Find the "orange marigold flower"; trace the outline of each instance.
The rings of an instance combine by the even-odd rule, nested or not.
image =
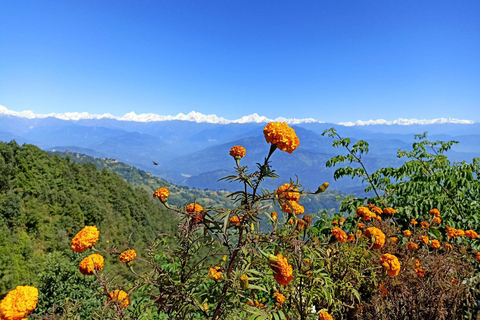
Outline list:
[[[438,217],[434,217],[432,221],[433,224],[440,224],[441,223],[441,219]]]
[[[253,301],[253,302],[249,300],[246,304],[252,306],[259,307],[257,308],[261,308],[265,305],[260,303],[256,300]]]
[[[480,252],[478,252],[476,256],[476,260],[479,261],[480,261]]]
[[[456,229],[452,228],[453,227],[446,226],[446,230],[448,237],[448,239],[452,239],[451,238],[455,239],[456,237]]]
[[[439,241],[437,240],[432,240],[431,243],[431,247],[435,249],[439,249],[441,246]]]
[[[357,217],[361,217],[362,220],[367,221],[371,219],[376,217],[376,214],[372,212],[366,207],[359,207],[358,209],[357,207],[356,215]]]
[[[390,237],[391,241],[396,244],[397,242],[398,244],[398,238],[396,237]]]
[[[342,217],[338,219],[340,220],[339,221],[340,225],[343,225],[344,224],[346,219]]]
[[[408,236],[406,237],[411,236],[411,234],[412,234],[410,230],[404,230],[403,232],[404,236]]]
[[[463,237],[465,233],[464,231],[460,229],[456,229],[455,232],[455,236],[458,237]]]
[[[245,157],[246,153],[246,149],[242,146],[240,145],[236,145],[238,146],[233,146],[230,150],[229,154],[236,159],[240,159],[244,157]]]
[[[186,210],[187,212],[192,213],[198,213],[203,211],[203,207],[200,205],[195,203],[191,203],[187,206]]]
[[[277,303],[282,304],[285,302],[285,296],[277,291],[276,291],[273,296],[276,300]]]
[[[95,226],[86,226],[79,232],[75,236],[71,241],[71,247],[73,251],[78,252],[82,252],[86,250],[91,247],[98,241],[100,232],[98,230]]]
[[[135,250],[131,249],[129,250],[127,250],[121,253],[119,257],[121,261],[127,263],[135,259],[137,255]]]
[[[294,224],[294,220],[293,219],[289,219],[288,223],[289,225],[293,225]]]
[[[433,215],[437,217],[440,217],[440,211],[438,209],[434,208],[435,209],[432,209],[429,211],[430,215]]]
[[[341,229],[338,227],[334,227],[331,231],[331,232],[336,239],[337,241],[342,242],[346,242],[348,237],[346,233]]]
[[[416,260],[415,265],[416,267],[420,267],[421,265],[420,261],[418,260]]]
[[[444,247],[446,251],[451,250],[453,250],[453,246],[450,244],[446,243],[445,242]]]
[[[413,225],[417,225],[418,223],[415,219],[411,219],[411,222],[409,222]]]
[[[103,270],[104,264],[104,257],[98,254],[91,254],[85,258],[80,262],[79,267],[80,272],[84,275],[92,275],[94,274],[94,270],[99,271]]]
[[[427,236],[419,236],[419,240],[420,240],[426,245],[428,245],[429,239],[429,237]]]
[[[239,226],[243,217],[240,217],[235,215],[230,218],[230,224],[233,226]]]
[[[280,150],[285,151],[291,154],[299,145],[299,139],[296,134],[294,129],[288,126],[286,122],[272,122],[267,124],[263,131],[265,138],[267,143],[275,144]]]
[[[282,210],[287,213],[292,213],[292,207],[296,215],[300,215],[304,213],[305,211],[304,207],[300,205],[295,201],[286,201],[282,203]]]
[[[269,262],[271,269],[275,272],[274,277],[278,284],[283,285],[288,285],[293,278],[293,273],[292,266],[288,262],[287,258],[283,257],[284,256],[280,254],[276,256],[272,255],[269,256]]]
[[[223,278],[223,276],[220,270],[221,270],[221,268],[217,266],[213,267],[215,268],[210,268],[208,274],[211,279],[215,280],[219,280]]]
[[[429,223],[425,221],[422,221],[421,224],[421,228],[424,229],[428,229],[429,227]]]
[[[382,221],[382,219],[380,215],[374,215],[376,216],[372,217],[378,221]]]
[[[406,246],[408,250],[412,250],[410,251],[416,250],[418,249],[418,245],[412,242],[408,242]]]
[[[367,228],[364,232],[364,235],[368,238],[373,242],[373,249],[380,249],[384,246],[386,237],[384,233],[379,229],[374,227],[369,227],[371,228]]]
[[[390,207],[388,207],[384,209],[383,212],[384,214],[388,214],[392,215],[396,213],[397,213],[397,211]]]
[[[169,195],[169,191],[167,188],[163,187],[158,189],[153,193],[153,197],[156,198],[160,199],[163,202],[165,202],[167,199]]]
[[[300,200],[300,193],[299,193],[297,188],[292,187],[289,183],[285,183],[285,184],[279,187],[278,186],[277,192],[279,199],[285,200],[298,201]]]
[[[319,320],[333,320],[333,317],[325,310],[321,310],[319,313]]]
[[[362,223],[359,223],[357,224],[358,228],[362,229],[366,226]]]
[[[388,254],[383,254],[380,258],[380,262],[382,266],[386,269],[389,276],[398,276],[398,275],[400,271],[400,263],[397,257],[393,255],[386,253]]]
[[[425,276],[425,270],[423,268],[419,267],[417,268],[415,268],[415,272],[418,276],[423,277]]]
[[[115,290],[111,292],[110,291],[108,301],[112,300],[116,303],[122,308],[126,308],[130,303],[130,301],[128,295],[125,291],[121,290]]]
[[[377,214],[382,214],[383,212],[384,211],[380,208],[372,204],[367,204],[367,206],[370,210],[371,211]]]
[[[383,284],[379,284],[378,287],[379,289],[382,293],[382,297],[385,297],[388,293],[387,289],[386,288]]]
[[[11,320],[16,320],[27,319],[23,317],[25,317],[32,311],[36,308],[38,300],[38,289],[32,286],[17,286],[14,290],[10,291],[2,300],[0,303],[0,319]]]
[[[478,234],[473,230],[469,230],[465,231],[465,236],[469,238],[474,239],[478,238]]]
[[[273,211],[271,214],[271,216],[272,220],[277,221],[278,217],[277,212]]]
[[[337,220],[333,220],[332,223],[332,225],[338,225],[338,221]]]
[[[352,242],[356,241],[355,240],[354,234],[349,234],[348,237],[347,241]]]

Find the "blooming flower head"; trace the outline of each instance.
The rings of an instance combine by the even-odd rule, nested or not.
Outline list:
[[[388,254],[383,254],[380,258],[380,264],[386,269],[389,276],[398,276],[398,275],[400,271],[400,263],[397,257],[393,255],[386,253]]]
[[[236,215],[230,218],[230,224],[233,226],[239,226],[243,217],[240,217]]]
[[[130,303],[130,301],[128,295],[125,291],[121,290],[115,290],[111,292],[110,291],[108,301],[112,300],[116,303],[122,308],[126,308]]]
[[[421,229],[428,229],[429,227],[429,223],[425,221],[422,221],[421,224]]]
[[[277,212],[273,211],[271,214],[271,216],[272,220],[277,221],[278,217],[278,216]]]
[[[273,296],[276,300],[277,303],[282,304],[285,302],[285,296],[277,291],[276,291]]]
[[[398,238],[396,237],[390,237],[390,239],[393,243],[397,244],[395,243],[398,243]]]
[[[277,192],[279,199],[285,200],[298,201],[300,200],[300,193],[299,193],[297,188],[292,187],[289,183],[285,183],[285,184],[279,187],[278,186]]]
[[[288,126],[286,122],[272,122],[267,124],[263,131],[267,143],[271,143],[272,145],[276,145],[280,150],[285,151],[291,154],[299,145],[299,139],[296,134],[294,129]]]
[[[363,229],[365,226],[365,224],[361,223],[359,223],[357,224],[358,228]]]
[[[458,237],[463,237],[465,233],[464,231],[460,229],[456,229],[455,232],[455,236]]]
[[[373,244],[372,248],[375,249],[380,249],[384,246],[386,238],[384,233],[379,229],[374,227],[369,227],[371,228],[367,228],[364,232],[364,235],[371,240]]]
[[[354,242],[355,240],[355,238],[354,234],[349,234],[348,237],[347,241],[350,242]]]
[[[342,226],[345,222],[345,218],[341,217],[340,219],[339,217],[339,224]]]
[[[382,219],[380,215],[375,215],[373,218],[378,221],[382,221]]]
[[[94,274],[94,270],[99,271],[103,270],[104,264],[104,259],[101,255],[97,254],[91,254],[82,260],[79,265],[79,269],[82,274],[87,275],[92,275]]]
[[[366,207],[359,207],[358,209],[357,207],[356,215],[357,217],[361,217],[362,220],[367,221],[371,219],[376,217],[376,214],[372,212]]]
[[[167,188],[163,187],[158,189],[153,193],[153,197],[156,198],[160,199],[163,203],[164,202],[168,199],[169,194],[169,190]]]
[[[187,206],[186,211],[189,213],[193,213],[193,217],[192,222],[195,223],[199,222],[203,220],[203,207],[200,205],[195,203],[191,203]]]
[[[453,246],[451,244],[445,243],[444,247],[445,249],[445,251],[453,250]]]
[[[415,225],[419,224],[418,223],[415,219],[411,219],[411,220],[410,224]]]
[[[135,250],[131,249],[129,250],[127,250],[121,253],[119,257],[121,261],[127,263],[135,259],[137,255]]]
[[[322,310],[318,313],[319,315],[319,320],[333,320],[333,318],[326,310]]]
[[[384,208],[383,212],[384,214],[388,214],[392,215],[396,213],[397,213],[397,211],[390,207],[386,207],[388,208]]]
[[[246,304],[252,306],[254,306],[260,308],[264,307],[264,304],[260,303],[256,300],[252,301],[248,300]]]
[[[71,247],[73,251],[78,252],[82,252],[86,250],[91,247],[98,241],[100,232],[98,230],[95,226],[86,226],[79,232],[75,236],[71,241]]]
[[[230,150],[229,154],[237,160],[237,159],[239,160],[244,157],[245,157],[246,153],[246,149],[242,146],[238,145],[239,146],[233,146]]]
[[[338,221],[337,220],[333,220],[332,223],[332,225],[338,225]]]
[[[221,268],[217,266],[213,267],[215,268],[210,268],[208,274],[210,278],[214,280],[218,280],[222,279],[223,276],[220,270],[221,270]]]
[[[411,234],[412,234],[410,230],[404,230],[403,232],[404,236],[408,236],[406,237],[411,236]]]
[[[296,215],[300,215],[304,213],[305,211],[304,207],[300,205],[295,201],[288,201],[288,200],[282,203],[282,210],[287,213],[293,213],[292,211],[292,207]]]
[[[451,238],[455,239],[456,237],[456,229],[452,228],[453,227],[446,226],[446,230],[448,237],[448,239],[452,239]]]
[[[30,286],[17,286],[14,290],[10,291],[3,299],[0,303],[0,319],[5,320],[20,320],[25,318],[30,312],[36,308],[38,300],[38,289],[34,287]]]
[[[478,234],[473,230],[469,230],[465,231],[465,236],[469,238],[474,239],[478,238]]]
[[[434,215],[436,217],[440,217],[440,211],[438,209],[434,208],[435,209],[432,209],[429,211],[430,215]]]
[[[419,236],[419,240],[420,240],[426,245],[428,245],[429,241],[429,237],[427,236]]]
[[[269,264],[272,270],[275,272],[274,277],[278,284],[283,285],[288,285],[293,278],[293,273],[292,266],[288,262],[287,258],[283,257],[284,256],[280,254],[276,256],[272,255],[269,256]]]
[[[420,267],[421,265],[420,261],[418,260],[416,260],[415,265],[416,267]]]
[[[478,252],[476,256],[476,260],[479,261],[480,261],[480,252]]]
[[[433,224],[440,224],[441,222],[441,218],[437,217],[434,217],[432,221]]]
[[[336,239],[337,241],[342,242],[346,242],[348,238],[347,234],[341,229],[338,227],[334,227],[331,231],[331,232]]]
[[[406,246],[408,250],[413,251],[413,250],[417,250],[418,249],[418,245],[413,242],[408,242]]]
[[[379,284],[378,287],[379,289],[382,293],[382,297],[383,297],[387,296],[388,292],[388,291],[384,285],[383,284]]]
[[[439,249],[441,246],[439,241],[437,240],[432,240],[431,243],[431,247],[435,249]]]
[[[383,212],[384,211],[380,208],[372,204],[367,204],[367,206],[370,210],[371,211],[377,214],[382,214]]]
[[[419,267],[417,268],[415,268],[415,272],[418,276],[423,277],[425,276],[425,270],[423,268]]]

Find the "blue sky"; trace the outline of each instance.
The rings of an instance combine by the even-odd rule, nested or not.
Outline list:
[[[164,115],[195,111],[235,119],[255,112],[268,117],[311,118],[332,122],[378,119],[414,118],[427,119],[448,117],[480,121],[480,1],[409,0],[397,1],[322,0],[308,1],[263,1],[133,0],[129,1],[89,0],[76,1],[2,0],[0,4],[0,104],[15,111],[32,110],[37,113],[70,112],[110,113],[119,116],[131,111],[138,113],[152,112]]]

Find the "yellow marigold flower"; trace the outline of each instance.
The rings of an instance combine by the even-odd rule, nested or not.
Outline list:
[[[341,217],[340,219],[339,217],[339,222],[341,226],[345,223],[345,218]]]
[[[350,242],[354,242],[355,240],[354,234],[349,234],[348,237],[347,241]]]
[[[432,221],[433,224],[440,224],[441,222],[441,218],[437,217],[434,217]]]
[[[383,212],[384,214],[388,214],[392,215],[396,213],[397,213],[397,211],[390,207],[388,207],[384,209]]]
[[[476,256],[476,260],[479,261],[480,261],[480,252],[478,252]]]
[[[453,250],[453,246],[451,244],[445,243],[444,247],[446,251],[451,250]]]
[[[364,232],[364,235],[368,238],[373,242],[373,249],[380,249],[384,246],[386,238],[384,233],[379,229],[374,227],[369,227],[371,228],[367,228]]]
[[[293,219],[289,219],[288,223],[289,225],[293,225],[294,224],[294,220]]]
[[[361,217],[362,220],[367,221],[371,219],[372,218],[376,217],[377,216],[366,207],[359,207],[358,209],[357,207],[356,215],[357,217]]]
[[[406,237],[411,236],[411,234],[412,234],[410,230],[404,230],[403,232],[404,236],[408,236]]]
[[[381,214],[383,213],[383,210],[380,208],[372,204],[367,204],[367,206],[370,210],[371,211],[375,213],[380,215]]]
[[[427,236],[419,236],[419,240],[420,240],[426,245],[428,245],[429,241],[429,237]]]
[[[474,239],[478,238],[478,234],[473,230],[469,230],[465,231],[465,236],[469,238]]]
[[[98,230],[95,226],[86,226],[79,232],[75,236],[71,241],[71,247],[73,251],[78,252],[82,252],[86,250],[91,247],[98,241],[100,232]]]
[[[396,237],[390,237],[391,241],[396,244],[397,242],[398,244],[398,238]]]
[[[300,193],[299,193],[297,188],[292,187],[289,183],[285,183],[285,184],[279,187],[278,186],[277,192],[279,199],[285,200],[298,201],[300,200]]]
[[[36,308],[38,300],[38,289],[32,286],[17,286],[14,290],[10,291],[3,299],[0,303],[0,319],[11,320],[18,320],[22,319],[32,311]]]
[[[418,276],[423,277],[425,276],[425,270],[423,268],[419,267],[417,268],[415,268],[415,272]]]
[[[383,254],[380,258],[380,262],[382,266],[386,269],[389,276],[398,276],[398,275],[400,271],[400,263],[397,257],[393,255],[389,254]]]
[[[98,254],[91,254],[82,260],[79,265],[79,269],[82,274],[87,275],[92,275],[94,274],[94,270],[99,271],[103,270],[104,264],[104,257]]]
[[[158,189],[153,193],[153,197],[156,198],[160,199],[163,203],[164,202],[168,199],[169,194],[169,190],[167,188],[163,187]]]
[[[430,215],[433,215],[437,217],[440,217],[440,211],[438,209],[434,208],[435,209],[432,209],[429,211]]]
[[[325,310],[321,310],[319,313],[319,320],[333,320],[333,317]]]
[[[362,229],[366,226],[362,223],[359,223],[357,224],[358,228]]]
[[[439,249],[441,246],[439,241],[437,240],[432,240],[431,243],[431,247],[435,249]]]
[[[411,219],[411,222],[409,222],[413,225],[417,225],[418,223],[415,219]]]
[[[285,296],[277,291],[276,291],[273,296],[276,300],[277,303],[282,304],[285,302]]]
[[[243,220],[243,217],[239,217],[235,215],[230,218],[230,224],[233,226],[240,226],[241,220]]]
[[[280,150],[285,151],[291,154],[299,145],[299,139],[296,134],[294,129],[288,126],[286,122],[281,123],[279,122],[272,122],[267,124],[263,131],[267,143],[275,144]]]
[[[272,255],[269,256],[269,262],[271,269],[275,272],[274,277],[278,284],[283,285],[288,285],[293,278],[293,273],[292,266],[288,262],[287,258],[283,257],[284,256],[280,254],[276,256]]]
[[[219,280],[223,278],[223,276],[220,270],[221,270],[221,268],[217,266],[213,267],[215,268],[210,268],[208,274],[211,279],[215,280]]]
[[[429,223],[425,221],[422,221],[421,224],[421,229],[428,229],[429,227]]]
[[[245,157],[246,153],[246,149],[242,146],[240,145],[236,145],[238,146],[233,146],[230,150],[229,154],[237,160],[238,157],[238,160],[244,157]]]
[[[293,213],[292,211],[292,207],[296,215],[300,215],[304,213],[305,211],[304,207],[300,205],[295,201],[288,201],[288,200],[282,203],[282,210],[287,213]]]
[[[129,250],[127,250],[121,253],[119,257],[121,261],[127,263],[135,259],[137,255],[135,250],[131,249]]]
[[[338,225],[338,221],[337,220],[333,220],[332,223],[332,225]]]
[[[416,250],[418,249],[418,245],[412,242],[408,242],[406,246],[408,250],[412,250],[410,251]]]
[[[337,241],[342,242],[346,242],[348,238],[347,234],[341,229],[338,227],[334,227],[331,231],[331,232],[336,239]]]
[[[273,211],[271,214],[272,220],[277,221],[278,219],[278,217],[277,212]]]
[[[108,301],[112,300],[116,303],[122,308],[126,308],[130,303],[130,301],[128,295],[125,291],[121,290],[115,290],[111,292],[110,291]]]
[[[241,281],[241,288],[244,290],[248,289],[249,284],[248,280],[249,280],[248,276],[245,274],[243,274],[240,279]]]

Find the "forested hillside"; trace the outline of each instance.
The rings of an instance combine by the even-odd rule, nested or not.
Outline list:
[[[69,240],[85,225],[95,225],[102,230],[101,242],[117,245],[120,250],[129,246],[124,239],[130,239],[130,245],[141,250],[161,232],[171,232],[176,228],[177,217],[153,200],[151,194],[140,188],[134,188],[117,175],[106,170],[99,171],[92,163],[75,163],[66,158],[49,155],[33,145],[19,146],[15,141],[5,144],[0,142],[0,298],[20,283],[38,286],[44,292],[50,292],[54,295],[66,294],[62,289],[68,281],[76,286],[69,286],[69,291],[86,290],[90,281],[78,275],[77,263],[84,255],[72,253]],[[125,267],[111,260],[110,268],[120,268]],[[43,299],[49,299],[48,295],[44,295]]]

